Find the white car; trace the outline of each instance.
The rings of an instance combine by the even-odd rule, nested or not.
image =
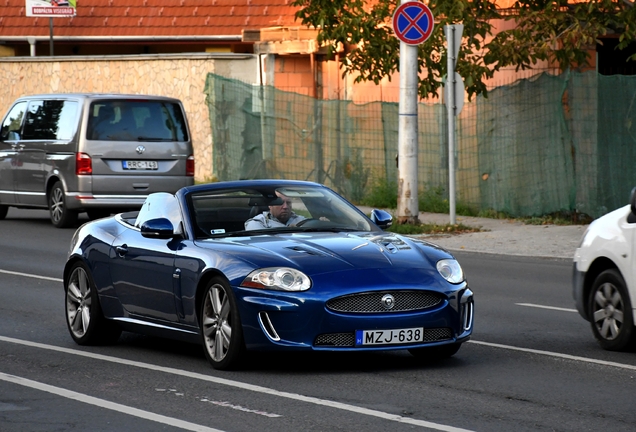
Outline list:
[[[586,231],[574,255],[573,294],[577,309],[581,316],[590,322],[593,333],[602,348],[613,351],[625,351],[636,346],[636,330],[634,326],[636,319],[636,310],[634,306],[636,299],[636,243],[635,239],[636,221],[636,187],[631,193],[630,204],[609,213],[592,222]]]

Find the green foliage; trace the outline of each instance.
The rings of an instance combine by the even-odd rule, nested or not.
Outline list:
[[[373,182],[369,190],[361,201],[361,204],[377,208],[388,208],[393,209],[397,208],[397,197],[398,191],[396,182],[390,181],[383,177],[377,177]]]
[[[364,161],[362,155],[362,150],[358,149],[354,149],[352,156],[346,159],[344,165],[344,175],[348,182],[349,196],[353,202],[362,202],[368,182],[370,173],[370,169],[364,166]]]
[[[386,208],[393,209],[397,208],[397,200],[398,190],[396,182],[387,180],[385,177],[376,177],[369,189],[360,202],[361,204],[377,208]],[[420,211],[434,213],[449,213],[450,210],[446,192],[442,187],[437,187],[433,188],[423,188],[418,193],[418,206]],[[476,216],[477,212],[469,206],[461,202],[456,202],[456,214],[466,216]]]
[[[446,74],[447,56],[444,25],[460,23],[464,25],[463,39],[457,61],[457,72],[463,77],[469,98],[482,94],[487,97],[486,80],[493,77],[494,73],[502,68],[530,69],[540,61],[548,61],[564,69],[587,66],[590,48],[610,31],[620,35],[618,49],[625,48],[636,36],[636,8],[631,0],[598,0],[576,3],[565,0],[518,0],[509,14],[497,9],[494,0],[431,0],[428,4],[436,21],[433,31],[428,40],[418,46],[419,60],[419,93],[422,98],[436,97]],[[318,42],[335,51],[344,46],[347,58],[342,64],[343,73],[357,72],[356,81],[370,81],[377,83],[399,70],[399,42],[391,29],[393,12],[400,5],[400,0],[293,0],[292,5],[302,8],[295,15],[303,24],[320,28]],[[495,34],[492,20],[515,21],[516,26]]]
[[[418,195],[419,207],[420,211],[435,213],[450,213],[450,207],[446,191],[441,187],[436,187],[434,188],[430,188],[420,191]],[[457,215],[470,216],[476,216],[477,212],[466,204],[460,201],[456,201],[455,206],[455,211]]]

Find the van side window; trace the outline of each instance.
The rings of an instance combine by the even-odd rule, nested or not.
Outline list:
[[[22,123],[27,105],[27,101],[22,101],[13,106],[4,120],[0,130],[0,138],[3,140],[19,140]]]
[[[77,102],[60,100],[39,100],[37,101],[30,101],[27,111],[23,134],[23,139],[28,140],[71,140],[75,132],[75,122],[77,114]]]

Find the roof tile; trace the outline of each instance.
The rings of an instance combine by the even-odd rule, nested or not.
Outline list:
[[[78,0],[77,16],[73,17],[57,17],[53,20],[55,36],[206,36],[215,35],[239,36],[245,28],[262,28],[281,25],[300,26],[299,22],[295,21],[296,7],[290,6],[291,0]],[[49,36],[49,17],[26,17],[24,0],[0,0],[2,11],[0,18],[0,40],[5,36]]]

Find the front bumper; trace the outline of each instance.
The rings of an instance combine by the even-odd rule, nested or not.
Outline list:
[[[443,301],[433,307],[415,311],[374,313],[340,313],[326,308],[324,299],[291,295],[286,293],[266,297],[256,291],[240,288],[234,288],[237,294],[246,345],[248,349],[263,350],[291,350],[357,351],[394,350],[415,348],[464,342],[469,339],[473,331],[474,313],[473,293],[464,283],[459,289],[445,294]],[[393,330],[411,328],[424,328],[424,340],[416,343],[399,343],[387,345],[356,345],[356,330]]]
[[[573,265],[572,288],[572,292],[573,298],[575,302],[576,308],[580,315],[585,319],[589,321],[588,315],[586,311],[586,304],[587,300],[585,297],[585,280],[586,272],[579,271],[577,267],[577,263],[575,261]]]

